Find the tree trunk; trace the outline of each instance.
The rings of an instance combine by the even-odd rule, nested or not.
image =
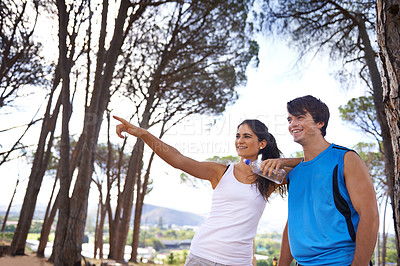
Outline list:
[[[116,62],[124,39],[123,32],[128,9],[131,3],[127,0],[122,0],[120,6],[117,18],[115,24],[114,34],[108,51],[105,57],[105,61],[98,61],[97,69],[96,73],[101,73],[101,75],[96,75],[96,78],[90,105],[85,114],[84,126],[82,134],[83,140],[83,148],[79,170],[70,202],[70,210],[67,224],[63,226],[66,233],[63,239],[63,246],[62,253],[65,258],[63,261],[66,265],[80,264],[81,256],[81,246],[83,241],[85,225],[87,214],[88,197],[91,179],[94,167],[94,161],[97,142],[104,112],[107,107],[110,98],[110,94],[109,90]]]
[[[57,0],[57,4],[59,19],[59,55],[60,69],[62,81],[62,103],[63,107],[60,149],[59,174],[60,184],[59,213],[53,251],[54,265],[74,265],[68,259],[71,255],[63,252],[64,247],[65,245],[64,238],[67,233],[67,227],[66,227],[70,210],[69,196],[70,180],[70,150],[69,127],[69,121],[71,112],[70,93],[70,81],[69,76],[71,68],[70,69],[67,56],[68,52],[67,45],[67,37],[68,33],[67,29],[69,20],[66,5],[64,0]]]
[[[141,180],[138,179],[137,182],[136,189],[137,193],[136,200],[134,216],[133,234],[131,246],[132,247],[131,252],[130,262],[137,263],[137,250],[139,246],[140,227],[141,217],[143,207],[143,203],[140,200],[142,187]]]
[[[99,213],[99,220],[98,225],[96,222],[96,230],[95,234],[96,234],[95,244],[94,259],[99,249],[99,258],[103,260],[103,239],[104,229],[105,217],[107,213],[108,206],[110,205],[111,192],[113,181],[113,177],[111,173],[111,169],[113,165],[113,148],[110,139],[110,113],[111,112],[107,111],[107,122],[108,126],[107,133],[107,146],[108,148],[106,173],[107,183],[107,190],[105,202],[103,204],[102,196],[100,197],[99,208],[100,208]],[[100,196],[102,194],[100,185],[99,190]]]
[[[113,254],[117,260],[123,260],[123,253],[129,229],[129,224],[133,203],[133,192],[136,179],[140,180],[140,176],[142,167],[142,163],[144,144],[142,140],[138,139],[133,150],[128,167],[128,172],[124,187],[123,196],[123,200],[118,202],[123,204],[123,216],[117,228],[113,228],[116,230],[117,234],[115,241],[116,245],[115,253]],[[169,52],[164,52],[160,59],[157,67],[152,75],[152,80],[146,98],[146,105],[143,112],[143,116],[139,126],[142,128],[148,129],[149,127],[151,116],[154,109],[153,105],[159,85],[161,81],[160,77],[170,58]]]
[[[375,250],[375,264],[373,265],[377,266],[380,266],[380,235],[378,232],[378,234]]]
[[[19,179],[17,179],[16,185],[12,196],[8,207],[4,218],[3,223],[1,230],[1,232],[4,232],[8,217],[9,213],[10,210],[13,202],[14,197],[16,193],[17,188],[19,183]]]
[[[117,224],[114,229],[116,233],[114,245],[116,246],[113,248],[114,254],[112,254],[113,258],[119,261],[124,261],[124,253],[129,227],[130,222],[132,214],[133,202],[133,194],[137,176],[139,175],[142,168],[142,163],[144,144],[142,140],[138,139],[133,149],[128,168],[128,171],[125,182],[124,189],[121,195],[122,200],[118,201],[121,203],[121,214],[121,218],[117,220]]]
[[[96,221],[95,239],[94,248],[94,254],[93,258],[96,258],[97,254],[97,251],[99,251],[99,259],[103,259],[103,237],[104,225],[106,213],[106,204],[102,204],[102,197],[100,197],[99,200],[98,209],[98,213]]]
[[[104,254],[103,253],[103,243],[104,245],[103,236],[104,227],[106,212],[106,207],[103,203],[101,206],[100,219],[100,221],[98,231],[98,240],[99,258],[102,259],[103,259]]]
[[[52,114],[50,116],[51,107],[55,90],[59,82],[59,77],[57,69],[56,71],[54,85],[51,93],[48,102],[42,125],[41,131],[37,148],[35,154],[27,188],[20,214],[18,223],[11,246],[10,253],[12,255],[24,255],[26,240],[31,224],[36,204],[37,198],[50,157],[54,136],[54,132],[61,102],[61,94],[54,109]],[[48,139],[47,146],[47,150],[45,151],[47,137]]]
[[[102,205],[101,201],[101,197],[99,197],[99,201],[98,206],[96,218],[95,232],[94,245],[93,258],[96,258],[97,256],[97,250],[99,246],[99,227],[100,213],[101,205]]]
[[[40,240],[37,252],[37,256],[40,257],[44,257],[45,248],[46,248],[48,240],[49,235],[51,231],[51,227],[54,221],[55,216],[57,212],[59,203],[59,197],[57,197],[50,212],[50,213],[42,227]]]
[[[116,217],[113,230],[115,233],[113,242],[110,241],[110,245],[114,245],[110,250],[110,258],[122,261],[123,259],[127,236],[129,231],[129,224],[132,213],[133,203],[133,193],[136,181],[136,179],[140,179],[140,176],[143,165],[142,160],[143,159],[144,143],[141,139],[138,139],[133,149],[130,159],[123,192],[121,194],[121,198],[119,198],[115,216]],[[160,78],[153,78],[152,84],[150,87],[146,105],[143,114],[143,118],[139,126],[146,129],[149,127],[149,123],[151,116],[151,111],[154,100],[156,88],[157,88]],[[157,70],[156,75],[161,73],[162,65]],[[121,217],[121,219],[116,218]]]
[[[365,20],[360,19],[359,28],[360,35],[364,45],[365,58],[369,71],[371,79],[373,91],[373,98],[377,116],[377,120],[380,126],[381,130],[383,149],[384,158],[385,166],[385,176],[387,177],[387,181],[389,190],[388,192],[392,203],[394,203],[395,199],[394,194],[394,169],[393,158],[394,154],[393,152],[392,141],[389,123],[386,118],[384,101],[383,94],[383,87],[382,82],[376,61],[376,54],[371,47],[371,43],[365,28]],[[400,253],[399,246],[397,246],[397,250],[398,256]],[[395,212],[395,204],[392,204],[393,210]],[[396,234],[397,243],[399,241],[397,232]]]
[[[381,70],[381,75],[383,87],[383,93],[382,93],[384,108],[391,138],[391,143],[393,154],[391,159],[394,164],[394,168],[392,173],[393,177],[393,197],[392,201],[394,224],[396,237],[397,257],[397,264],[400,264],[400,244],[399,240],[400,226],[400,137],[400,97],[399,93],[400,65],[400,55],[398,51],[400,50],[400,29],[399,25],[400,17],[400,0],[377,0],[377,39],[380,50]]]
[[[117,169],[118,169],[116,178],[117,180],[117,205],[115,210],[114,219],[113,216],[111,206],[111,200],[110,196],[106,198],[106,202],[109,224],[109,242],[110,246],[109,250],[108,259],[112,259],[115,253],[114,248],[116,245],[116,238],[117,232],[116,228],[118,228],[120,214],[121,206],[122,195],[121,188],[121,170],[124,158],[124,152],[127,141],[127,138],[125,138],[122,146],[119,150],[119,156],[117,165]],[[107,180],[108,191],[111,191],[111,180]]]
[[[42,227],[40,240],[37,252],[37,257],[44,257],[44,251],[48,241],[48,237],[50,233],[52,224],[53,224],[55,216],[57,212],[61,195],[59,191],[50,212],[49,216],[46,215],[44,223]],[[72,179],[72,176],[76,167],[77,166],[82,149],[82,144],[83,142],[81,137],[76,144],[74,151],[72,152],[70,166],[71,164],[70,171],[70,175],[68,183],[70,183]],[[59,168],[57,171],[57,175],[56,179],[59,180],[58,175],[59,177]],[[53,261],[53,257],[49,260]]]
[[[386,247],[387,241],[386,224],[386,212],[388,201],[388,195],[386,198],[384,210],[383,224],[382,229],[383,227],[382,234],[382,254],[381,252],[382,260],[382,265],[386,265],[386,257],[387,251]]]
[[[58,179],[58,173],[54,179],[54,182],[51,195],[47,206],[42,226],[40,238],[38,247],[37,252],[37,257],[44,257],[45,248],[46,248],[48,240],[48,238],[51,228],[52,222],[53,224],[53,219],[51,219],[52,203],[55,190]],[[57,196],[55,203],[54,201],[54,205],[55,205],[58,198]]]
[[[150,175],[150,171],[151,167],[155,154],[156,153],[152,152],[148,165],[146,173],[144,178],[143,185],[141,185],[141,181],[139,179],[137,182],[137,195],[135,211],[134,226],[133,231],[132,248],[130,261],[136,263],[137,263],[137,250],[139,246],[139,242],[140,230],[141,219],[145,194],[146,196],[147,187]]]

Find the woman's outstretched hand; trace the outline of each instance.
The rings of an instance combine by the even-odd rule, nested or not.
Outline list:
[[[113,118],[121,122],[122,123],[116,126],[116,131],[117,135],[121,138],[125,138],[124,137],[122,134],[122,132],[127,132],[127,133],[136,137],[140,137],[143,133],[144,129],[135,126],[130,123],[124,119],[117,116],[113,115]]]

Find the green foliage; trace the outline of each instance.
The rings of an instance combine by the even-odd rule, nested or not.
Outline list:
[[[0,41],[0,56],[1,62],[0,85],[0,108],[7,107],[13,107],[15,99],[22,96],[26,96],[26,89],[22,94],[21,90],[27,87],[48,85],[49,83],[45,76],[49,73],[50,68],[49,64],[40,56],[42,49],[42,44],[37,41],[33,34],[39,12],[39,6],[37,1],[34,6],[30,1],[21,1],[17,2],[9,0],[2,0],[0,7],[1,16],[0,17],[0,30],[1,34]]]
[[[366,97],[362,96],[357,98],[353,98],[345,105],[339,107],[340,116],[345,121],[376,139],[377,144],[360,142],[353,147],[364,161],[368,168],[370,174],[373,180],[379,197],[387,193],[388,189],[385,172],[384,154],[383,154],[381,130],[377,120],[373,97],[371,96]]]
[[[125,153],[121,153],[119,149],[119,148],[112,144],[108,145],[103,143],[101,143],[97,145],[96,152],[95,164],[100,168],[102,173],[105,174],[107,171],[107,165],[109,153],[111,152],[111,166],[110,164],[111,171],[111,175],[115,176],[119,170],[118,165],[120,161],[120,157],[123,156],[122,161],[120,168],[121,172],[122,170],[121,176],[125,175],[128,168],[128,166],[130,155]]]
[[[273,259],[272,257],[271,259],[265,260],[257,260],[257,266],[274,266],[272,259]],[[292,264],[291,262],[291,266],[295,266],[295,265],[294,261]]]
[[[188,254],[186,250],[181,250],[183,251],[178,251],[170,252],[170,253],[165,262],[166,264],[173,265],[181,265],[185,263],[187,257],[187,253]]]
[[[32,221],[31,226],[29,232],[32,233],[40,233],[41,231],[43,222],[41,221]]]
[[[165,247],[159,239],[154,236],[151,239],[147,240],[146,241],[145,246],[152,246],[156,251],[157,249],[157,251],[165,248]]]
[[[273,232],[271,233],[266,233],[259,235],[257,235],[257,239],[269,239],[273,240],[280,241],[282,237],[282,234],[277,232]]]
[[[16,225],[6,225],[4,231],[7,232],[15,232],[16,228]]]
[[[391,250],[387,250],[386,257],[386,262],[391,263],[397,263],[397,253],[396,249],[389,249]]]
[[[358,142],[353,148],[353,149],[357,151],[357,152],[367,165],[369,172],[375,183],[376,182],[381,183],[385,183],[385,176],[384,169],[385,171],[384,159],[384,155],[380,152],[379,151],[375,144],[371,143]]]
[[[268,260],[263,260],[257,261],[257,265],[270,265],[272,266],[273,258],[279,258],[280,252],[280,245],[282,236],[281,233],[278,233],[274,232],[272,233],[265,233],[261,235],[257,235],[256,238],[255,242],[256,248],[256,254],[258,254],[268,256]]]
[[[366,96],[362,96],[357,98],[353,98],[349,100],[347,104],[339,107],[340,115],[342,119],[350,124],[354,127],[359,128],[364,132],[372,136],[379,141],[382,139],[380,131],[380,127],[377,120],[376,113],[372,96],[364,97]]]
[[[272,266],[272,260],[274,257],[279,258],[280,252],[280,246],[282,234],[278,233],[266,233],[257,235],[255,243],[256,245],[256,254],[264,255],[268,256],[268,259],[262,260],[257,260],[257,265],[265,265]],[[397,255],[395,240],[395,236],[389,236],[387,240],[387,251],[386,260],[387,262],[396,263]],[[291,265],[295,265],[294,260]]]
[[[185,249],[182,254],[183,256],[183,261],[185,262],[187,258],[188,253]]]
[[[156,118],[154,124],[162,120],[169,121],[171,117],[184,116],[190,114],[221,114],[225,109],[226,105],[235,102],[238,97],[236,87],[242,85],[246,82],[246,70],[251,60],[257,61],[258,52],[259,48],[252,35],[254,28],[249,24],[256,23],[256,18],[250,23],[248,19],[249,10],[254,1],[250,0],[242,1],[209,0],[205,1],[173,1],[157,8],[149,7],[145,15],[134,24],[132,33],[128,36],[129,40],[123,48],[125,63],[118,66],[117,73],[132,73],[127,77],[121,76],[121,83],[116,80],[115,84],[121,84],[121,91],[132,99],[135,103],[142,104],[144,97],[151,105],[151,110],[159,110],[164,119]],[[137,114],[140,121],[142,115]]]
[[[183,240],[192,239],[194,235],[194,231],[191,229],[170,229],[162,228],[158,227],[150,227],[146,229],[140,229],[139,242],[140,246],[152,246],[155,250],[160,250],[165,248],[161,241],[164,240]],[[133,232],[130,230],[127,240],[126,244],[129,245],[132,243],[132,238]],[[109,239],[105,239],[105,243],[109,243]]]
[[[273,262],[273,258],[270,258],[266,260],[257,260],[257,266],[274,266]],[[296,265],[295,261],[291,261],[293,262],[289,265],[292,266],[296,266]]]
[[[161,215],[158,220],[158,228],[162,229],[163,227],[163,220]]]
[[[387,240],[387,244],[386,249],[387,247],[386,254],[386,262],[395,263],[397,263],[397,252],[396,245],[395,241],[396,241],[394,237],[388,237]]]
[[[54,143],[53,148],[50,153],[49,163],[48,164],[46,170],[47,175],[51,175],[55,176],[58,168],[60,156],[60,144],[61,138],[59,137],[55,137],[54,139]],[[74,138],[74,136],[70,136],[70,144],[71,152],[70,150],[71,156],[76,146],[77,142]],[[33,162],[33,160],[35,157],[35,152],[33,152],[33,153],[27,156],[29,160]]]
[[[14,233],[12,232],[2,232],[4,233],[0,233],[0,241],[5,240],[7,240],[8,243],[8,241],[12,241],[12,240],[14,236]]]
[[[364,114],[360,116],[371,116],[370,119],[372,120],[376,120],[376,115],[374,111],[374,107],[373,98],[372,96],[365,97],[367,96],[362,96],[357,98],[353,98],[350,100],[348,102],[345,106],[341,106],[340,105],[339,110],[341,114],[341,118],[346,121],[351,122],[355,121],[355,120],[359,119],[360,115],[360,112]]]
[[[304,152],[302,151],[297,151],[293,153],[292,152],[291,157],[295,158],[304,157]]]
[[[27,238],[29,240],[40,240],[40,233],[36,232],[34,233],[28,233]]]
[[[356,1],[336,0],[332,1],[328,0],[321,0],[317,1],[309,0],[280,0],[274,1],[268,0],[264,0],[265,5],[264,8],[270,10],[269,14],[265,17],[267,29],[285,37],[288,41],[287,43],[296,47],[300,56],[311,54],[315,56],[315,53],[325,54],[329,54],[333,61],[341,60],[342,64],[337,70],[337,77],[341,84],[350,88],[351,81],[355,80],[355,75],[359,75],[363,81],[367,81],[369,73],[367,72],[368,68],[362,68],[365,64],[364,55],[365,47],[370,45],[377,50],[375,24],[376,16],[376,1],[364,0]],[[367,44],[362,44],[368,37],[371,41]],[[361,29],[366,31],[365,35],[360,33]]]
[[[185,184],[192,187],[197,188],[201,185],[206,185],[205,180],[199,179],[189,175],[183,172],[180,175],[180,182],[181,184]]]
[[[176,240],[178,238],[177,235],[176,230],[171,229],[167,229],[164,235],[164,237],[166,237],[168,239],[172,239]]]
[[[230,164],[238,162],[241,159],[237,156],[234,156],[231,155],[227,156],[219,157],[221,156],[215,156],[211,158],[208,158],[207,161],[210,161],[219,163],[227,165]]]
[[[270,257],[279,257],[280,251],[280,240],[268,239],[258,239],[260,240],[256,241],[256,250],[257,254],[266,255]]]
[[[176,260],[175,261],[174,254],[172,251],[168,257],[168,264],[174,264]]]

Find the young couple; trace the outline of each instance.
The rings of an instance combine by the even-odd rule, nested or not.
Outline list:
[[[158,139],[146,130],[135,126],[120,117],[113,117],[122,123],[116,126],[116,131],[119,137],[124,138],[123,132],[141,138],[159,157],[172,166],[198,178],[208,180],[214,190],[210,215],[197,231],[192,241],[190,251],[185,265],[234,265],[247,266],[256,264],[254,256],[254,241],[258,224],[268,198],[275,190],[281,190],[287,183],[288,193],[288,220],[283,233],[279,266],[288,266],[295,259],[297,265],[358,265],[365,266],[369,264],[376,242],[379,221],[375,192],[366,166],[360,157],[353,151],[326,141],[324,137],[329,118],[329,109],[324,103],[312,96],[303,96],[287,103],[289,131],[295,141],[302,146],[305,158],[281,158],[274,138],[263,123],[257,120],[245,120],[237,128],[235,144],[240,161],[229,166],[212,162],[199,162],[183,155],[179,151]],[[253,173],[244,160],[256,160],[261,153],[263,172],[268,175],[282,167],[287,168],[286,182],[279,185]]]

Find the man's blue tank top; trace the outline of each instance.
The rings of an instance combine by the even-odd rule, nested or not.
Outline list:
[[[302,265],[351,265],[355,249],[355,241],[359,217],[352,204],[346,187],[343,173],[344,165],[344,155],[349,149],[332,144],[311,161],[302,162],[289,172],[288,177],[289,194],[288,199],[288,230],[289,242],[292,254],[296,261]]]

